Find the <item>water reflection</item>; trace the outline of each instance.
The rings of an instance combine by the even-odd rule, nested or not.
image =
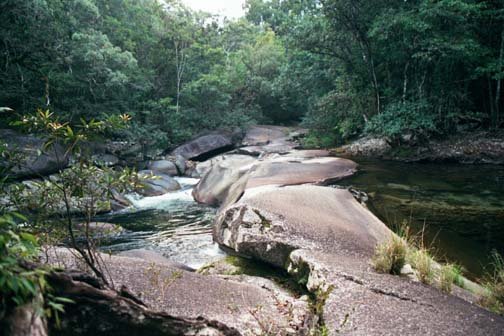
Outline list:
[[[355,176],[340,182],[341,185],[351,185],[370,194],[370,209],[391,227],[405,221],[410,222],[413,229],[418,232],[425,228],[425,243],[435,249],[437,256],[460,264],[468,270],[471,277],[482,276],[485,266],[491,262],[488,258],[493,248],[504,254],[504,166],[475,166],[451,164],[415,164],[367,160],[359,162],[361,171]]]

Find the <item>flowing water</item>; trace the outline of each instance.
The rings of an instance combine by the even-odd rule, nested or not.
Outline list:
[[[439,259],[458,263],[466,269],[469,277],[476,278],[482,276],[490,261],[489,257],[494,249],[504,256],[504,166],[478,165],[404,163],[368,160],[356,160],[359,164],[359,173],[351,178],[339,182],[340,185],[352,186],[369,194],[369,208],[383,221],[393,228],[406,221],[415,233],[425,230],[424,241],[426,246],[432,248]]]
[[[426,164],[379,161],[358,161],[360,166],[359,174],[337,183],[346,186],[352,186],[369,194],[368,206],[377,216],[394,229],[403,222],[407,222],[414,232],[424,231],[424,244],[432,248],[439,259],[458,263],[466,269],[469,277],[476,278],[481,276],[490,262],[489,256],[494,249],[504,255],[504,166],[477,166],[450,164]],[[124,211],[103,217],[98,220],[119,224],[128,231],[109,240],[103,249],[115,253],[122,251],[141,248],[155,250],[172,260],[196,268],[225,254],[212,242],[211,227],[217,209],[197,204],[191,196],[192,187],[199,180],[184,178],[177,178],[183,187],[180,191],[156,197],[129,196],[134,206]]]
[[[172,261],[179,262],[193,268],[198,268],[209,262],[218,258],[224,254],[212,240],[211,227],[215,215],[216,209],[202,205],[196,203],[191,196],[192,188],[198,181],[197,179],[183,178],[176,178],[182,186],[182,190],[160,196],[143,198],[135,195],[130,195],[129,198],[134,207],[97,219],[99,220],[121,225],[127,231],[110,239],[102,246],[102,250],[114,253],[122,251],[136,249],[147,249],[157,251]]]

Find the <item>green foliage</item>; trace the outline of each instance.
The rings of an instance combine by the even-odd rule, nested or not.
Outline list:
[[[0,217],[0,320],[5,318],[15,308],[29,303],[35,308],[35,313],[40,316],[54,317],[59,326],[59,314],[64,312],[64,304],[73,302],[63,297],[55,297],[50,293],[51,289],[46,279],[49,270],[32,266],[40,252],[37,237],[22,228],[26,224],[27,218],[17,213],[3,213]]]
[[[272,94],[270,85],[283,61],[281,57],[282,45],[270,34],[259,34],[259,29],[244,20],[221,27],[207,14],[193,12],[175,0],[166,7],[156,0],[128,0],[124,1],[86,0],[57,1],[7,0],[0,5],[0,29],[4,40],[0,47],[0,62],[5,70],[0,80],[0,99],[20,113],[27,114],[38,108],[49,109],[59,118],[75,125],[82,119],[106,120],[111,115],[128,114],[135,117],[134,129],[110,129],[107,135],[139,142],[145,147],[157,147],[164,150],[189,138],[200,131],[210,128],[241,125],[269,110]],[[8,116],[1,121],[3,126],[13,119]],[[253,67],[245,70],[244,61]],[[259,69],[259,62],[266,66]]]
[[[45,273],[42,271],[32,271],[28,270],[21,265],[19,261],[30,261],[37,257],[38,251],[38,245],[35,236],[19,230],[19,221],[27,221],[23,216],[13,213],[0,216],[0,287],[2,290],[1,315],[4,316],[9,304],[13,303],[17,306],[29,302],[38,292],[38,286],[45,287],[45,283],[43,277]]]
[[[384,112],[373,117],[366,126],[365,131],[369,134],[387,136],[393,140],[397,140],[403,135],[408,134],[423,138],[426,138],[437,132],[436,121],[436,116],[432,113],[429,105],[425,102],[399,102],[401,103],[392,104],[386,108]]]
[[[504,315],[504,259],[498,252],[494,251],[492,254],[493,263],[492,265],[493,271],[487,274],[484,285],[489,290],[482,298],[480,303],[484,306],[493,311],[499,314]]]
[[[460,269],[456,265],[450,264],[442,265],[438,273],[439,285],[440,289],[445,292],[451,293],[452,289],[452,285],[460,283],[460,276],[461,278]]]
[[[327,132],[322,132],[310,131],[308,135],[302,139],[302,144],[304,148],[311,148],[309,149],[318,148],[329,148],[333,146],[338,143],[340,138],[336,134],[332,134]]]
[[[46,141],[45,146],[57,143],[64,146],[65,156],[72,155],[74,162],[71,167],[61,171],[57,176],[49,177],[43,177],[41,182],[32,182],[29,188],[24,184],[13,184],[7,189],[10,201],[17,211],[32,215],[33,220],[30,226],[41,235],[47,237],[48,241],[43,243],[54,244],[55,237],[62,236],[75,249],[89,268],[106,283],[109,283],[102,268],[101,259],[97,257],[96,248],[97,244],[89,230],[89,226],[92,219],[98,212],[110,210],[110,202],[114,194],[134,189],[139,181],[135,171],[128,169],[118,171],[105,167],[98,167],[94,165],[90,154],[83,145],[86,141],[120,128],[126,128],[131,120],[131,116],[124,114],[117,116],[111,115],[105,120],[92,120],[88,121],[81,119],[79,123],[72,125],[68,122],[63,122],[53,113],[48,110],[44,111],[39,109],[36,113],[26,115],[14,124],[32,132],[40,134]],[[85,234],[82,241],[76,239],[74,223],[74,215],[82,215],[84,219]]]

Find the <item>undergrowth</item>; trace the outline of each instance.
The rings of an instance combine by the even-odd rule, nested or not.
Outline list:
[[[492,255],[493,262],[492,265],[493,271],[489,272],[486,276],[484,280],[484,285],[487,291],[482,297],[480,301],[481,305],[499,314],[504,315],[504,258],[497,252],[493,250]]]
[[[393,236],[386,242],[377,245],[372,261],[374,269],[378,272],[399,275],[404,266],[408,263],[413,268],[415,276],[420,282],[430,285],[434,285],[444,292],[451,293],[454,285],[464,289],[466,280],[464,279],[462,267],[453,263],[442,264],[436,261],[433,255],[432,250],[424,245],[424,231],[415,236],[411,235],[407,222],[401,225],[397,230],[398,234]],[[487,273],[482,282],[485,291],[472,290],[474,294],[481,296],[478,303],[482,306],[498,314],[504,315],[504,258],[495,250],[492,254],[492,271]]]

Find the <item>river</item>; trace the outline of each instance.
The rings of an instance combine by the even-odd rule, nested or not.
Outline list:
[[[359,173],[338,183],[344,186],[352,186],[369,194],[368,207],[391,228],[395,228],[405,221],[415,233],[424,232],[424,245],[430,248],[438,259],[457,263],[465,268],[467,275],[473,279],[481,277],[489,267],[492,249],[504,255],[504,167],[495,165],[475,165],[420,163],[403,163],[399,162],[357,159],[359,166]]]
[[[126,210],[97,218],[96,220],[119,224],[127,231],[110,239],[101,246],[103,251],[115,253],[127,250],[140,249],[149,249],[160,253],[172,261],[181,263],[196,269],[225,255],[212,240],[211,227],[217,209],[195,203],[191,194],[192,188],[198,181],[197,179],[185,178],[174,178],[183,186],[180,191],[154,197],[141,197],[133,195],[128,196],[134,205]]]
[[[406,221],[414,233],[424,232],[424,243],[440,260],[454,262],[462,266],[470,278],[476,279],[483,275],[490,262],[489,256],[494,249],[504,255],[504,167],[491,165],[476,166],[472,165],[444,164],[402,163],[389,161],[358,160],[359,172],[353,177],[340,181],[339,186],[352,186],[369,194],[368,207],[393,230]],[[140,248],[152,249],[175,261],[197,268],[224,255],[212,241],[211,226],[217,209],[195,203],[191,195],[192,188],[198,179],[177,178],[183,187],[181,191],[156,197],[130,197],[134,207],[125,211],[99,218],[100,220],[122,225],[128,231],[116,237],[105,244],[102,249],[113,253]]]

